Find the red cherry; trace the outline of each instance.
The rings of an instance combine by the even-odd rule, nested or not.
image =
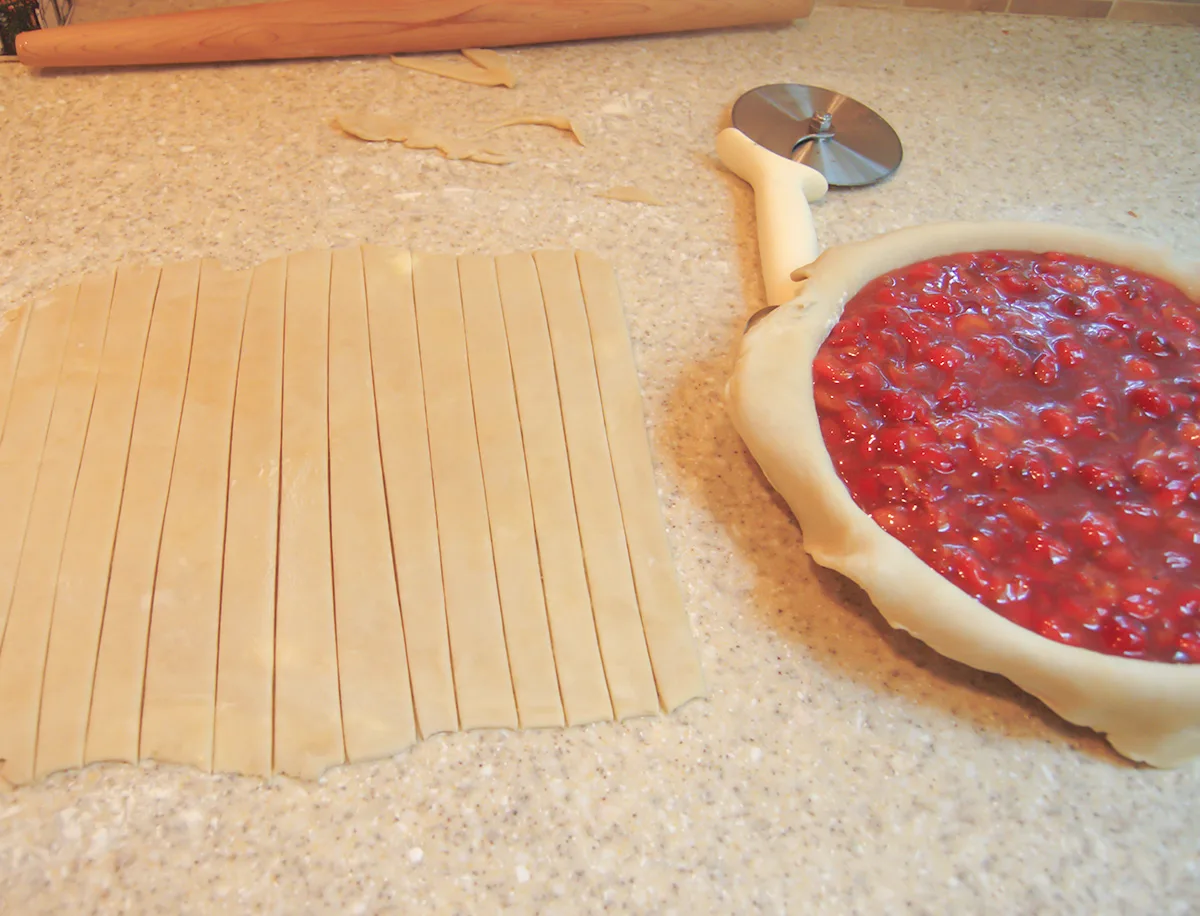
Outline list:
[[[1074,473],[1077,469],[1077,463],[1069,451],[1064,447],[1051,442],[1040,445],[1040,451],[1043,455],[1053,477],[1058,477]]]
[[[836,357],[822,352],[813,361],[813,372],[814,380],[835,385],[845,383],[852,378],[852,371],[843,365]]]
[[[1145,628],[1140,623],[1122,615],[1116,615],[1105,619],[1101,625],[1101,637],[1109,651],[1113,654],[1132,656],[1140,655],[1145,645]]]
[[[917,408],[916,398],[908,392],[892,391],[885,391],[878,397],[878,408],[886,421],[893,424],[911,420],[916,416]]]
[[[956,464],[944,447],[936,445],[922,445],[914,450],[912,458],[913,464],[920,468],[945,474],[955,471]]]
[[[872,518],[879,526],[892,535],[903,540],[905,534],[912,526],[911,509],[901,505],[890,505],[873,510],[870,514]]]
[[[1134,558],[1130,550],[1123,545],[1114,545],[1098,552],[1097,558],[1100,565],[1114,572],[1126,572],[1134,567]]]
[[[1042,423],[1051,434],[1060,439],[1067,439],[1076,431],[1076,421],[1071,415],[1061,408],[1048,408],[1041,411],[1039,417]]]
[[[1037,625],[1036,632],[1046,638],[1069,645],[1077,645],[1081,642],[1078,628],[1067,622],[1054,618],[1045,618]]]
[[[907,268],[902,280],[906,286],[919,286],[923,284],[940,278],[944,269],[934,261],[926,261],[912,265]]]
[[[873,396],[879,394],[886,386],[886,380],[883,374],[877,366],[870,364],[861,364],[852,371],[852,382],[861,393],[867,396]]]
[[[1008,374],[1019,378],[1027,376],[1031,371],[1033,362],[1027,354],[1017,348],[1006,340],[999,340],[994,351],[994,357],[1000,367]]]
[[[1148,354],[1159,357],[1168,355],[1172,349],[1169,343],[1161,334],[1151,331],[1142,331],[1137,336],[1136,340],[1138,348]]]
[[[1081,318],[1095,313],[1098,309],[1095,305],[1077,296],[1069,295],[1064,295],[1057,298],[1054,303],[1055,307],[1059,312],[1072,318]]]
[[[1056,566],[1066,561],[1071,555],[1069,547],[1065,544],[1041,531],[1034,531],[1027,535],[1025,545],[1032,555],[1049,565]]]
[[[1062,367],[1070,368],[1079,365],[1085,361],[1087,354],[1084,348],[1068,339],[1064,338],[1054,341],[1053,350]]]
[[[1155,492],[1164,488],[1169,480],[1166,471],[1160,463],[1151,459],[1141,459],[1134,463],[1131,470],[1132,476],[1143,489],[1149,492]]]
[[[1162,524],[1162,520],[1158,512],[1153,508],[1143,504],[1131,502],[1120,502],[1117,507],[1120,514],[1121,526],[1132,535],[1144,537],[1158,530]]]
[[[1169,320],[1173,327],[1189,336],[1196,335],[1199,326],[1196,321],[1190,317],[1176,313],[1169,315]]]
[[[1085,407],[1091,410],[1103,410],[1110,407],[1110,401],[1107,394],[1100,388],[1089,388],[1081,393],[1079,397],[1080,403]]]
[[[899,459],[906,453],[907,446],[902,427],[884,427],[877,432],[880,453],[887,458]]]
[[[910,355],[919,358],[924,357],[928,352],[932,343],[931,337],[928,332],[918,327],[916,323],[909,321],[897,327],[898,332],[908,342]]]
[[[947,548],[943,561],[946,576],[976,598],[990,590],[992,581],[980,559],[971,550],[964,548]]]
[[[955,336],[961,340],[967,340],[990,331],[992,326],[990,320],[985,316],[971,311],[958,316],[953,320],[952,325]]]
[[[936,405],[938,412],[945,414],[954,414],[968,409],[974,404],[974,400],[962,385],[951,385],[939,393]]]
[[[1096,461],[1092,461],[1079,464],[1077,474],[1081,482],[1087,487],[1099,493],[1106,493],[1119,496],[1126,492],[1121,475],[1116,469]]]
[[[1027,450],[1018,450],[1010,457],[1008,466],[1010,472],[1015,478],[1023,483],[1040,489],[1044,489],[1050,486],[1053,478],[1048,466],[1043,459]]]
[[[866,436],[872,432],[874,427],[865,411],[855,405],[849,405],[849,408],[840,414],[841,425],[846,436],[846,441],[852,441]]]
[[[1126,595],[1118,604],[1118,610],[1122,613],[1139,620],[1148,620],[1155,616],[1159,609],[1156,596],[1143,592]]]
[[[951,344],[943,343],[933,346],[928,353],[928,358],[931,363],[941,369],[948,371],[955,369],[967,360],[966,354],[958,347]]]
[[[918,297],[918,306],[925,311],[940,315],[953,316],[961,313],[963,309],[960,304],[948,296],[941,294],[923,294]]]
[[[1105,316],[1104,321],[1111,327],[1119,331],[1125,332],[1129,332],[1136,329],[1136,324],[1127,317],[1119,314],[1110,314]]]
[[[832,329],[827,339],[829,346],[839,348],[851,345],[858,342],[864,326],[863,319],[859,317],[849,318],[844,317]]]
[[[1159,371],[1153,364],[1144,358],[1136,357],[1126,358],[1125,365],[1126,372],[1129,377],[1141,380],[1151,380],[1159,376]]]
[[[1079,527],[1081,540],[1087,547],[1098,550],[1117,543],[1120,539],[1119,531],[1114,523],[1110,518],[1095,512],[1087,512],[1082,517]]]
[[[1134,407],[1149,417],[1159,419],[1169,416],[1173,411],[1173,406],[1170,399],[1157,386],[1147,385],[1139,385],[1131,388],[1129,392],[1129,398]]]
[[[1048,354],[1042,354],[1034,360],[1032,370],[1034,378],[1043,385],[1053,384],[1058,379],[1059,369],[1058,361]]]
[[[1171,480],[1162,488],[1149,497],[1153,505],[1160,510],[1167,510],[1182,505],[1190,496],[1191,485],[1190,481],[1180,480]]]
[[[1037,511],[1025,500],[1014,496],[1005,501],[1004,507],[1007,514],[1016,524],[1027,530],[1038,530],[1048,527],[1046,522]]]

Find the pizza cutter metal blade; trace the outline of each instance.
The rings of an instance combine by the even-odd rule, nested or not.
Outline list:
[[[823,196],[829,187],[856,187],[874,183],[891,175],[900,165],[903,153],[898,135],[882,117],[858,101],[825,88],[792,84],[776,84],[756,88],[741,96],[732,108],[732,124],[717,137],[717,151],[724,164],[754,187],[760,254],[769,307],[794,299],[798,289],[797,273],[820,253],[809,203]]]

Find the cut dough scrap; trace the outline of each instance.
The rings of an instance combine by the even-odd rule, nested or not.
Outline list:
[[[424,376],[429,441],[442,561],[443,581],[460,722],[464,729],[483,727],[517,727],[517,715],[501,616],[472,401],[457,266],[453,256],[413,255],[413,272],[422,367]]]
[[[653,206],[667,206],[664,202],[648,192],[634,186],[619,186],[599,193],[595,196],[617,201],[631,203],[640,203]]]
[[[581,146],[586,145],[581,133],[571,120],[563,116],[530,114],[511,117],[489,127],[484,132],[485,134],[509,127],[524,125],[548,126],[564,132],[570,133]]]
[[[391,60],[402,67],[477,85],[493,87],[498,86],[515,87],[516,79],[500,54],[494,51],[483,49],[463,49],[464,60],[431,60],[407,57],[393,56]]]
[[[32,781],[42,681],[63,545],[94,397],[116,272],[85,277],[80,289],[45,440],[0,653],[0,773],[8,783],[21,784]]]
[[[513,159],[495,150],[479,147],[475,142],[453,136],[435,129],[411,125],[388,116],[365,113],[338,115],[337,124],[347,134],[370,142],[391,141],[402,142],[407,148],[417,150],[438,150],[447,159],[476,161],[484,164],[503,165],[511,163]]]
[[[108,584],[85,749],[85,763],[111,760],[137,762],[149,618],[160,539],[186,383],[200,273],[200,261],[164,267],[160,280],[143,365]]]
[[[565,723],[546,614],[522,440],[494,259],[476,256],[458,258],[474,409],[503,622],[521,727],[547,727]]]
[[[330,497],[339,681],[347,760],[353,762],[393,755],[414,742],[416,736],[404,637],[393,560],[380,456],[362,255],[358,248],[334,251],[331,278],[329,384]]]
[[[614,270],[593,253],[578,252],[576,258],[589,323],[606,426],[611,446],[613,466],[646,640],[663,709],[669,711],[705,693],[703,677],[668,544],[656,486],[636,368]]]
[[[612,719],[613,711],[598,645],[579,532],[552,349],[542,295],[533,258],[527,254],[511,254],[495,259],[523,440],[547,612],[566,721],[572,725]]]
[[[442,583],[441,564],[415,306],[411,254],[406,250],[365,245],[363,251],[374,386],[393,553],[418,731],[424,737],[459,728]]]
[[[38,776],[82,765],[92,687],[133,420],[151,316],[161,271],[156,268],[119,267],[96,391],[59,569],[42,695],[36,762]]]
[[[619,718],[652,714],[660,708],[637,600],[606,433],[589,330],[574,257],[568,251],[538,251],[534,258],[543,294],[560,396],[580,534],[599,643],[615,715]]]
[[[231,427],[245,309],[251,276],[250,271],[228,272],[212,261],[205,261],[201,269],[191,360],[164,520],[151,609],[139,752],[142,759],[189,764],[205,771],[211,771]]]
[[[274,748],[276,772],[310,779],[345,760],[338,680],[331,553],[328,442],[328,338],[331,252],[310,250],[287,258],[285,342],[283,370],[283,419],[277,589]]]
[[[510,88],[515,87],[516,80],[504,57],[494,50],[479,48],[466,48],[461,52],[468,60],[480,67],[488,70],[501,80],[500,84]]]
[[[1123,755],[1160,767],[1177,766],[1200,755],[1200,666],[1167,664],[1111,656],[1053,642],[994,613],[926,565],[857,506],[826,452],[812,395],[812,361],[830,329],[836,324],[844,304],[871,279],[903,266],[948,254],[982,250],[1054,251],[1100,259],[1151,273],[1174,283],[1194,298],[1200,298],[1200,270],[1176,262],[1163,252],[1128,239],[1051,224],[996,222],[986,223],[944,223],[896,231],[867,241],[830,248],[807,268],[798,295],[756,323],[744,336],[726,394],[733,422],[772,485],[781,493],[804,530],[804,547],[818,563],[843,573],[862,587],[891,626],[908,631],[948,658],[1006,677],[1070,721],[1104,732],[1112,746]]]
[[[362,111],[339,114],[335,120],[336,125],[344,132],[359,139],[370,142],[396,141],[401,142],[409,136],[411,129],[407,123],[387,115]]]
[[[286,260],[279,258],[255,268],[247,302],[232,428],[224,566],[222,585],[212,769],[265,776],[272,773],[272,737],[276,556],[279,503],[279,469],[282,427],[282,371]]]

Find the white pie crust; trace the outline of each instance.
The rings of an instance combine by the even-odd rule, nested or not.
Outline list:
[[[1004,619],[940,576],[860,510],[838,476],[823,443],[812,393],[812,360],[849,299],[872,278],[902,266],[951,253],[980,250],[1059,251],[1092,257],[1154,274],[1178,285],[1193,299],[1200,299],[1200,266],[1182,264],[1163,251],[1116,237],[1046,223],[934,223],[831,249],[792,276],[800,284],[797,296],[756,323],[744,336],[726,395],[734,423],[771,483],[785,499],[803,528],[805,547],[816,562],[844,574],[864,588],[888,623],[917,637],[943,655],[982,670],[998,673],[1037,697],[1065,719],[1102,732],[1121,755],[1159,767],[1176,767],[1200,755],[1200,667],[1127,659],[1058,644]]]

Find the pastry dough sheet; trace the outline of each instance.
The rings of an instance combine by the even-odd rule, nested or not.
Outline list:
[[[209,260],[154,268],[125,265],[64,287],[0,325],[0,678],[0,777],[14,785],[90,762],[156,760],[214,771],[313,778],[334,765],[388,757],[435,733],[473,728],[559,727],[671,710],[705,691],[659,506],[638,381],[614,273],[597,256],[563,251],[458,258],[366,246],[304,252],[236,272]]]

